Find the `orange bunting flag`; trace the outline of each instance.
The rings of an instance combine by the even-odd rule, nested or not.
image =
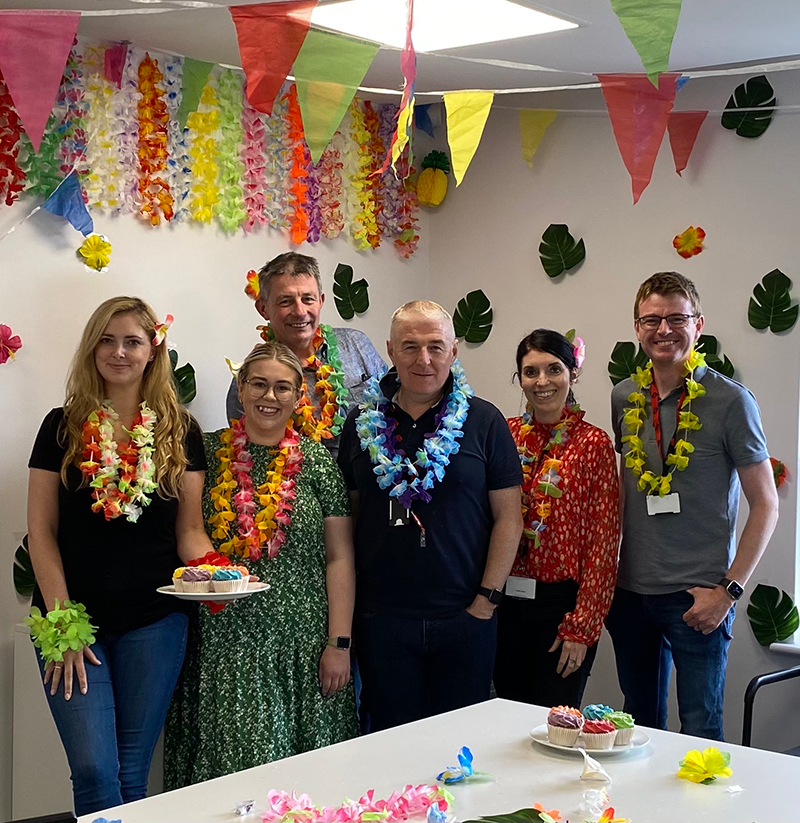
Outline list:
[[[633,200],[634,205],[650,182],[657,154],[665,133],[674,102],[677,80],[680,75],[676,73],[664,73],[659,76],[657,89],[645,74],[598,74],[617,144],[624,163],[631,177]]]
[[[247,98],[253,108],[268,115],[272,113],[273,104],[302,46],[309,28],[311,14],[318,0],[294,0],[290,2],[267,3],[229,7],[235,25],[242,65],[247,80],[246,89]]]
[[[688,111],[676,112],[672,111],[669,116],[668,127],[669,139],[676,171],[679,176],[686,167],[700,129],[708,115],[708,111]]]

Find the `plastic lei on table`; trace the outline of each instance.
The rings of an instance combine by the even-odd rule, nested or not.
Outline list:
[[[0,72],[0,196],[8,206],[18,199],[19,194],[24,188],[25,175],[18,162],[22,129],[21,122],[15,109],[10,95]]]
[[[179,222],[191,217],[188,209],[190,190],[191,159],[186,145],[185,130],[179,126],[178,113],[182,98],[182,59],[175,57],[167,57],[163,64],[165,100],[169,116],[167,135],[167,177],[173,199],[173,222]]]
[[[321,157],[318,166],[320,190],[319,203],[322,234],[329,239],[334,239],[340,235],[344,228],[342,163],[342,135],[338,130]]]
[[[352,205],[356,207],[351,210],[350,233],[358,250],[370,249],[370,236],[378,232],[374,205],[372,201],[372,187],[368,178],[373,164],[370,148],[370,134],[366,126],[366,117],[358,101],[354,99],[350,106],[352,148],[356,158],[354,166],[350,174],[350,186],[354,195]]]
[[[244,174],[244,167],[240,155],[240,147],[243,137],[241,120],[242,114],[242,86],[236,74],[230,70],[226,70],[220,75],[218,94],[220,118],[220,137],[218,143],[218,154],[220,197],[216,212],[217,218],[226,231],[232,232],[239,228],[247,217],[241,181]]]
[[[266,191],[267,187],[266,174],[266,159],[265,154],[267,145],[265,124],[261,114],[250,105],[244,97],[241,116],[242,132],[242,145],[240,154],[243,167],[242,185],[244,196],[244,204],[247,215],[243,228],[248,232],[258,227],[268,225],[268,218],[266,212]]]
[[[291,141],[291,184],[289,189],[291,197],[292,214],[291,223],[291,241],[298,245],[307,239],[309,227],[309,219],[306,206],[308,198],[308,188],[307,183],[309,160],[309,155],[304,136],[301,113],[297,97],[296,87],[294,83],[283,97],[287,105],[287,115],[289,127],[288,135]]]

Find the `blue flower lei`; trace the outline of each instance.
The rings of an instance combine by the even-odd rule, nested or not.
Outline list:
[[[451,456],[460,450],[459,438],[463,437],[462,427],[468,415],[469,399],[475,394],[467,382],[464,370],[457,359],[452,365],[453,387],[446,403],[435,419],[436,427],[435,432],[425,435],[423,447],[417,450],[413,463],[395,444],[394,430],[398,422],[392,418],[386,419],[385,410],[389,403],[380,386],[382,375],[372,378],[364,394],[364,402],[356,422],[356,429],[362,450],[368,452],[381,489],[390,489],[390,496],[395,497],[408,509],[415,498],[427,503],[432,499],[429,491],[437,480],[442,481]]]

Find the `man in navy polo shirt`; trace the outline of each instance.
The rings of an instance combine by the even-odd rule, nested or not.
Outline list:
[[[417,301],[404,305],[393,314],[388,352],[394,366],[365,396],[365,406],[350,412],[341,437],[339,461],[354,503],[357,582],[354,634],[356,653],[363,683],[362,704],[369,717],[372,732],[488,699],[496,646],[496,608],[518,546],[522,528],[520,500],[521,470],[517,451],[502,414],[489,402],[473,396],[456,358],[458,346],[450,315],[436,303]]]

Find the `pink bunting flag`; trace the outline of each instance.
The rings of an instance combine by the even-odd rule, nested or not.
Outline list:
[[[668,132],[676,173],[681,176],[682,171],[686,168],[700,129],[708,114],[708,111],[688,111],[676,112],[670,112],[668,123]]]
[[[677,73],[664,73],[659,76],[658,89],[654,86],[646,74],[598,74],[618,147],[624,163],[631,177],[634,205],[651,180],[655,160],[666,130],[676,91]]]
[[[48,118],[53,107],[80,18],[80,12],[50,10],[45,11],[0,10],[0,68],[17,112],[35,151],[38,152]]]
[[[121,42],[107,48],[104,57],[104,78],[109,82],[120,88],[125,64],[127,58],[128,44],[125,42]]]

